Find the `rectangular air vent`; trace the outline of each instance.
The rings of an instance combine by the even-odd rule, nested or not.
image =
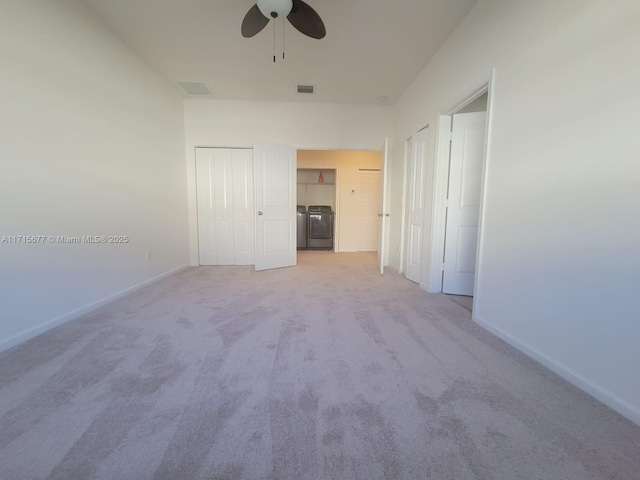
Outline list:
[[[213,94],[209,87],[205,83],[201,82],[178,82],[178,83],[185,93],[189,95],[204,95],[209,96],[213,95]]]
[[[298,85],[297,87],[297,91],[298,93],[307,94],[314,94],[315,86],[311,85]]]

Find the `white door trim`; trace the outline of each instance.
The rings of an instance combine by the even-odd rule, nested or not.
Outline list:
[[[448,184],[448,171],[450,148],[450,135],[452,118],[453,114],[486,92],[488,96],[487,109],[487,119],[485,137],[485,149],[482,176],[478,237],[474,291],[474,312],[481,299],[478,295],[482,278],[484,242],[485,201],[490,163],[490,155],[492,132],[492,115],[496,76],[494,68],[486,80],[467,94],[461,97],[463,99],[451,103],[451,107],[438,116],[436,136],[436,154],[432,208],[431,250],[426,274],[427,284],[422,286],[430,293],[437,293],[442,291],[442,268],[443,264],[446,221],[446,196]]]
[[[381,169],[382,178],[381,180],[382,184],[381,207],[380,220],[381,218],[380,236],[378,256],[378,265],[380,274],[384,274],[384,269],[387,262],[388,238],[387,239],[389,222],[388,220],[389,214],[388,207],[389,197],[388,199],[389,192],[388,191],[390,186],[389,181],[389,139],[385,138],[382,150],[383,154]]]
[[[406,210],[408,202],[407,196],[408,194],[407,182],[408,170],[408,161],[412,144],[412,137],[405,139],[404,146],[403,171],[403,179],[401,201],[401,220],[400,243],[399,273],[404,274],[406,270],[406,251],[407,249],[406,232],[408,228],[408,215]]]

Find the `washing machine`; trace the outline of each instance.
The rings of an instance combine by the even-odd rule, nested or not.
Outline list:
[[[297,219],[297,250],[303,250],[307,248],[307,211],[305,205],[297,205],[297,211],[296,215]]]
[[[307,214],[308,220],[308,225],[307,248],[312,249],[321,249],[332,250],[334,243],[333,237],[334,229],[334,213],[331,206],[319,205],[309,205]]]

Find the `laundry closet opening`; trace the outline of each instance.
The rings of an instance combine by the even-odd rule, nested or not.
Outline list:
[[[245,148],[195,147],[196,167],[198,259],[200,265],[257,265],[258,245],[269,254],[285,251],[295,259],[296,250],[290,242],[295,240],[291,234],[292,220],[273,221],[265,205],[257,207],[257,199],[263,199],[265,185],[270,186],[269,194],[278,202],[293,206],[294,199],[304,210],[303,218],[308,222],[297,229],[297,238],[305,241],[298,244],[299,255],[310,249],[331,252],[378,252],[380,235],[382,188],[381,181],[382,151],[314,150],[293,150],[291,170],[281,169],[282,164],[277,162],[268,169],[269,181],[255,179],[254,149]],[[269,239],[265,242],[264,236],[258,241],[257,219],[269,219]],[[263,186],[261,193],[256,193],[258,186]],[[296,179],[290,176],[297,168]]]
[[[381,175],[382,155],[381,151],[323,150],[297,150],[297,161],[298,253],[303,255],[305,250],[324,250],[336,252],[348,252],[377,251],[380,232],[380,220],[379,216],[382,194]]]

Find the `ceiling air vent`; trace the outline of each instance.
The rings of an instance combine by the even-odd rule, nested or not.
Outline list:
[[[201,82],[177,82],[182,89],[187,95],[199,95],[212,96],[213,94],[209,87],[205,83]]]
[[[314,94],[315,86],[311,85],[297,85],[297,92],[303,94]]]

